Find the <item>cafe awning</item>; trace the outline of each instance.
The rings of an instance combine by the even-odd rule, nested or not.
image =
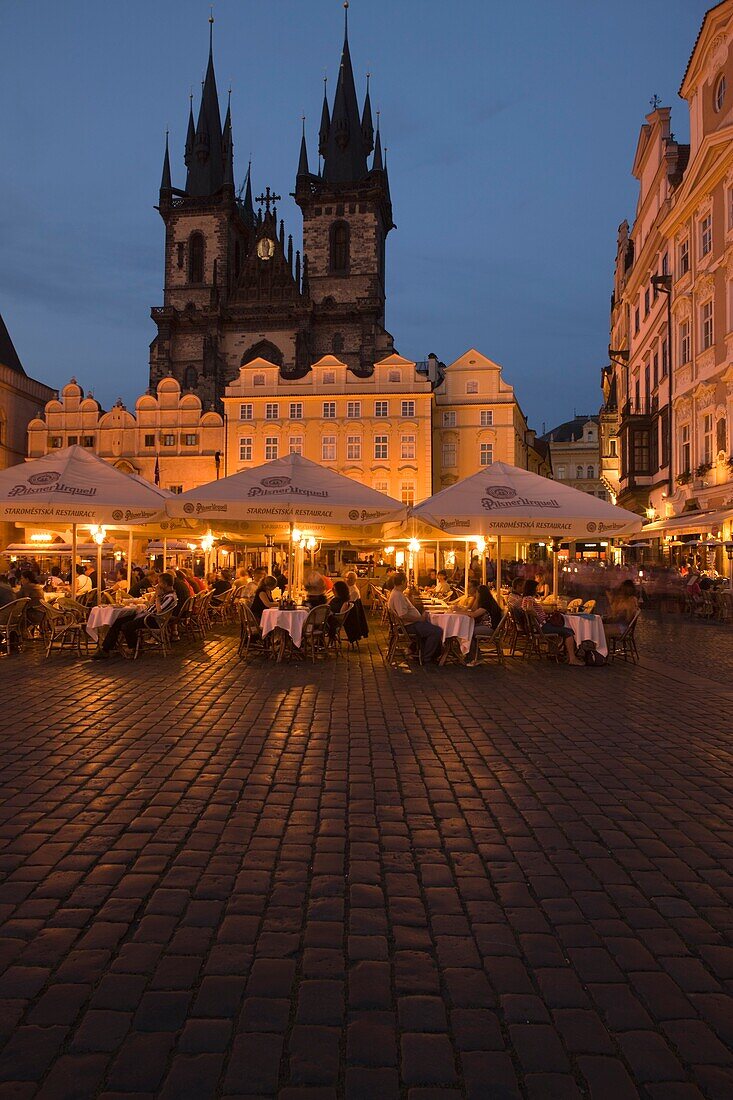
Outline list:
[[[666,517],[644,525],[641,532],[641,536],[660,538],[667,534],[681,535],[686,534],[698,534],[703,535],[719,529],[725,521],[730,520],[733,516],[733,508],[716,511],[689,513],[671,517]]]

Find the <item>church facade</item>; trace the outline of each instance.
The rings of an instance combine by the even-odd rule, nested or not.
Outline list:
[[[238,193],[235,182],[231,111],[229,107],[222,125],[210,35],[209,58],[196,122],[191,104],[185,149],[186,187],[173,187],[169,151],[166,145],[158,208],[165,226],[163,304],[151,309],[157,332],[150,353],[150,391],[165,377],[175,377],[184,392],[191,391],[208,407],[221,411],[225,387],[238,378],[240,367],[259,358],[275,364],[285,379],[303,378],[323,355],[336,355],[356,377],[370,377],[376,363],[394,352],[393,340],[385,327],[385,241],[393,225],[388,177],[379,131],[375,132],[368,88],[361,108],[358,101],[346,33],[332,106],[324,95],[318,145],[318,172],[311,172],[306,138],[303,132],[293,195],[302,213],[302,255],[277,213],[280,196],[267,188],[254,199],[250,169]]]

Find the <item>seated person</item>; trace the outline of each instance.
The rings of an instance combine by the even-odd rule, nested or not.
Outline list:
[[[273,571],[273,575],[277,581],[278,589],[283,593],[287,587],[288,579],[286,575],[282,570],[279,565],[276,565]]]
[[[537,589],[537,595],[538,599],[544,599],[550,595],[550,587],[546,579],[545,579],[539,574],[537,574],[536,578],[538,586]]]
[[[210,585],[213,593],[211,602],[213,606],[219,606],[223,601],[225,594],[230,591],[232,586],[229,571],[224,569],[214,574],[210,574]]]
[[[413,585],[408,585],[405,591],[406,596],[422,616],[425,610],[418,588]]]
[[[507,605],[509,609],[517,609],[521,608],[523,592],[525,582],[522,577],[516,577],[512,583],[511,590],[507,597]]]
[[[83,564],[76,564],[76,596],[88,593],[92,591],[92,581]]]
[[[20,587],[17,599],[29,598],[31,602],[26,607],[25,615],[28,623],[32,625],[38,625],[45,619],[44,606],[44,597],[43,588],[31,570],[22,570],[20,577]]]
[[[609,612],[607,618],[604,618],[604,630],[607,638],[614,636],[619,638],[624,632],[633,618],[639,610],[639,603],[633,582],[628,578],[616,589],[608,594]]]
[[[437,573],[435,569],[429,569],[426,576],[419,578],[420,583],[426,588],[430,590],[434,590],[437,584]]]
[[[357,574],[353,571],[348,571],[345,576],[344,580],[348,588],[349,598],[353,605],[353,615],[350,615],[344,628],[350,642],[356,641],[360,638],[368,638],[369,630],[360,590],[357,584]],[[358,626],[358,634],[356,632]]]
[[[489,587],[472,578],[469,582],[469,595],[471,599],[471,606],[460,610],[460,613],[471,617],[474,621],[474,628],[473,637],[482,636],[490,637],[502,619],[502,612]],[[478,655],[476,643],[472,641],[467,661],[468,665],[473,666],[478,663]]]
[[[207,591],[207,586],[202,577],[197,576],[193,570],[189,569],[185,569],[183,570],[195,594],[202,592]]]
[[[533,579],[529,579],[524,582],[524,592],[521,604],[522,610],[535,617],[543,634],[560,636],[564,639],[564,643],[569,665],[573,667],[585,667],[585,663],[577,658],[574,634],[571,628],[554,624],[548,621],[545,611],[536,599],[537,581]]]
[[[423,619],[420,613],[407,597],[405,593],[407,578],[404,572],[396,572],[393,586],[388,603],[389,610],[402,622],[408,634],[415,636],[418,640],[418,644],[422,645],[423,657],[424,661],[437,660],[441,652],[443,641],[442,630],[437,626]]]
[[[10,584],[8,577],[5,573],[0,576],[0,607],[12,602],[18,598]]]
[[[353,603],[361,599],[361,593],[357,583],[357,575],[355,571],[350,571],[345,574],[344,579],[349,591],[349,598]]]
[[[277,582],[274,577],[265,575],[262,580],[257,589],[252,600],[251,609],[253,614],[259,623],[261,619],[263,611],[267,608],[275,606],[275,601],[272,595],[273,591],[277,588]]]
[[[115,570],[114,579],[110,587],[110,591],[123,593],[127,594],[128,590],[127,575],[126,567],[118,565]]]
[[[61,575],[61,570],[59,566],[53,566],[47,581],[48,586],[53,590],[63,587],[67,587],[66,583]]]
[[[238,570],[237,575],[231,584],[236,589],[235,598],[237,598],[240,594],[240,589],[246,588],[250,584],[252,579],[250,575],[249,570],[245,567],[243,567]]]
[[[259,589],[263,581],[267,575],[267,570],[263,567],[258,567],[253,570],[250,582],[245,585],[244,594],[246,599],[252,600]],[[277,580],[275,586],[277,588]]]
[[[391,566],[387,568],[387,572],[382,589],[385,594],[391,592],[394,586],[394,581],[397,571],[395,567]]]
[[[433,591],[434,595],[439,598],[445,600],[449,600],[453,598],[453,591],[449,583],[447,574],[445,569],[437,572],[436,582]]]
[[[167,612],[175,610],[177,603],[174,587],[174,577],[169,573],[162,573],[159,578],[155,591],[155,600],[151,606],[127,611],[116,619],[111,626],[101,647],[92,659],[99,660],[108,658],[118,641],[121,632],[131,650],[135,648],[139,632],[149,626],[159,626],[162,618]]]
[[[306,596],[305,603],[308,607],[313,608],[327,603],[325,592],[326,588],[323,576],[317,573],[311,573],[306,579],[305,584]]]

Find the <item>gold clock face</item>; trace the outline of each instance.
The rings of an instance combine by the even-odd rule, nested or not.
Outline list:
[[[262,260],[268,260],[273,257],[275,248],[275,243],[271,238],[264,237],[257,243],[257,251],[258,257]]]

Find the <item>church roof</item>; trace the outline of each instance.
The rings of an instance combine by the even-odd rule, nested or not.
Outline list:
[[[596,415],[588,416],[576,416],[572,419],[559,425],[555,428],[541,436],[540,438],[549,442],[571,442],[583,439],[583,426],[589,422],[598,423],[600,418]]]
[[[24,376],[27,374],[22,365],[2,316],[0,314],[0,364]]]
[[[323,180],[328,183],[351,183],[365,178],[368,173],[367,150],[357,98],[348,40],[348,24],[345,33],[337,85],[327,138],[324,144]]]
[[[191,152],[188,154],[188,140],[186,162],[188,166],[186,193],[191,196],[209,196],[219,191],[224,183],[226,151],[224,146],[223,135],[213,59],[213,19],[210,19],[210,47],[198,118]]]

